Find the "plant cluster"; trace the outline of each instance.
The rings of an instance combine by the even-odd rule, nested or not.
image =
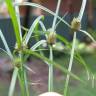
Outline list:
[[[9,90],[8,96],[13,96],[14,91],[17,78],[18,78],[20,86],[21,92],[21,96],[30,96],[29,92],[27,76],[26,75],[26,69],[30,71],[34,71],[26,65],[26,62],[27,58],[31,55],[33,55],[41,59],[47,64],[49,69],[48,84],[48,90],[49,92],[53,92],[54,90],[53,82],[54,76],[53,72],[54,66],[61,70],[63,72],[67,74],[66,80],[64,86],[64,96],[67,96],[67,93],[70,76],[71,76],[76,79],[83,83],[85,82],[77,76],[71,72],[73,62],[73,58],[75,58],[84,65],[85,68],[88,74],[89,74],[89,70],[86,64],[82,58],[77,52],[74,55],[76,44],[76,34],[78,31],[82,32],[88,36],[94,42],[95,42],[94,38],[87,32],[83,30],[81,25],[82,19],[84,12],[87,0],[82,0],[82,4],[78,17],[74,17],[71,23],[71,25],[69,24],[63,19],[66,15],[65,13],[64,17],[62,17],[59,16],[59,11],[61,0],[58,0],[56,11],[57,12],[54,12],[41,5],[35,3],[31,3],[27,2],[20,3],[16,2],[19,0],[15,0],[15,2],[14,2],[11,0],[5,0],[13,25],[16,39],[16,43],[14,44],[14,48],[13,53],[10,49],[4,36],[2,31],[0,29],[0,36],[3,43],[5,47],[5,51],[4,49],[0,49],[3,50],[9,56],[13,64],[14,71],[13,72],[12,78]],[[19,6],[27,6],[36,7],[41,9],[49,13],[54,16],[54,17],[51,28],[47,30],[43,22],[44,16],[38,16],[34,21],[29,29],[27,29],[21,25],[20,20]],[[70,48],[70,58],[69,65],[68,69],[65,68],[55,62],[54,63],[53,52],[54,46],[56,43],[57,38],[61,40],[64,44]],[[66,40],[61,36],[56,33],[56,29],[58,25],[61,21],[62,22],[68,26],[72,31],[74,33],[73,37],[73,41],[72,45]],[[45,36],[45,39],[39,40],[35,44],[30,47],[29,48],[28,44],[31,37],[32,39],[33,33],[36,33],[38,25],[40,25],[42,34]],[[49,58],[47,58],[42,51],[47,49],[45,48],[41,45],[46,44],[49,51]],[[21,29],[22,29],[26,31],[25,35],[23,37]],[[57,19],[59,20],[57,23]]]

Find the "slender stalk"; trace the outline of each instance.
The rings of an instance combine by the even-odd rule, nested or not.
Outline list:
[[[48,64],[49,68],[49,72],[48,85],[48,91],[51,92],[53,91],[53,77],[54,79],[53,72],[53,65],[52,64]],[[49,46],[50,50],[50,54],[49,58],[52,62],[53,60],[53,55],[52,46]]]
[[[24,78],[24,71],[23,67],[22,56],[23,58],[22,52],[19,53],[20,63],[20,67],[21,65],[19,72],[18,77],[19,75],[19,81],[21,89],[21,92],[22,96],[25,96],[25,91]]]
[[[19,27],[20,37],[22,42],[22,35],[21,30],[20,17],[19,6],[15,6],[16,15]],[[14,1],[18,3],[18,0],[16,0]]]
[[[49,64],[49,76],[48,80],[49,78],[48,83],[48,91],[51,92],[52,92],[54,88],[53,87],[53,77],[54,79],[53,74],[53,65],[51,64]],[[55,27],[57,19],[57,18],[59,11],[61,0],[58,0],[56,11],[56,13],[55,13],[53,22],[52,26],[51,30],[52,28],[52,31],[55,31]],[[53,53],[52,46],[49,46],[50,52],[49,60],[50,59],[52,62],[53,60]]]
[[[25,69],[23,65],[24,65],[23,59],[23,55],[22,51],[19,55],[21,59],[21,65],[20,74],[20,78],[21,88],[23,89],[21,89],[23,93],[22,92],[23,95],[21,96],[29,96],[29,91],[28,87],[27,83],[28,85],[27,81]]]
[[[76,41],[76,32],[74,32],[73,41],[71,53],[71,55],[69,63],[68,71],[71,72],[72,65],[73,61],[74,53]],[[64,94],[64,96],[67,96],[68,85],[69,83],[70,76],[71,75],[67,74],[65,85]]]
[[[23,87],[24,84],[21,78],[21,70],[19,70],[18,76],[19,84],[20,84],[21,96],[26,96],[24,95],[25,93],[24,87],[25,89],[24,85]]]
[[[76,38],[76,32],[74,32],[73,41],[71,53],[69,64],[68,71],[71,72],[73,60],[75,48]],[[86,5],[87,0],[82,0],[82,3],[81,8],[79,13],[78,18],[80,21],[81,22],[84,12]],[[64,94],[64,96],[67,96],[68,87],[70,76],[71,75],[67,74],[65,85]]]
[[[18,68],[15,67],[14,70],[12,78],[11,83],[9,90],[9,92],[8,96],[13,96],[14,91],[16,82],[17,77],[18,73]]]
[[[82,3],[81,8],[79,13],[78,18],[81,22],[83,15],[83,13],[84,13],[87,1],[88,0],[82,0]]]
[[[29,92],[28,87],[26,81],[27,83],[26,78],[25,74],[26,76],[23,64],[24,62],[23,61],[23,57],[22,50],[19,54],[20,60],[21,58],[20,67],[21,65],[18,76],[21,89],[21,92],[22,96],[29,96]]]
[[[25,84],[26,96],[30,96],[29,91],[27,79],[26,72],[24,69],[24,78]]]
[[[55,15],[54,18],[52,26],[53,32],[55,30],[55,26],[56,24],[57,18],[59,11],[61,0],[58,0],[58,2]]]

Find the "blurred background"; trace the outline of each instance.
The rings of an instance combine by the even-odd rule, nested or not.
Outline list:
[[[91,41],[87,36],[79,32],[77,34],[78,41],[77,39],[77,46],[81,47],[80,48],[80,54],[88,65],[87,66],[89,67],[90,71],[90,79],[88,82],[87,79],[86,72],[83,66],[78,61],[74,59],[74,65],[72,71],[76,74],[81,78],[87,81],[88,83],[85,85],[73,79],[70,80],[70,85],[69,92],[68,96],[96,96],[96,90],[95,92],[96,85],[93,89],[91,85],[92,83],[92,72],[95,76],[96,70],[96,44]],[[46,64],[37,58],[35,57],[30,57],[28,61],[27,60],[27,65],[35,71],[35,73],[32,73],[28,72],[28,77],[30,82],[33,82],[29,84],[31,94],[35,94],[31,96],[36,96],[41,93],[47,91],[48,68]],[[50,14],[45,12],[38,8],[28,7],[30,6],[24,7],[26,6],[22,6],[18,9],[20,9],[21,25],[27,28],[31,28],[30,27],[35,18],[41,14],[45,16],[44,23],[46,25],[47,29],[51,27],[53,18]],[[7,96],[11,78],[12,73],[12,69],[11,62],[8,56],[1,50],[0,53],[0,96]],[[11,51],[14,47],[15,42],[13,29],[9,14],[5,4],[4,0],[0,0],[0,27],[2,31],[3,31]],[[87,4],[82,21],[82,26],[80,27],[84,30],[88,31],[95,39],[96,41],[96,0],[87,0]],[[65,14],[67,14],[64,19],[65,20],[70,24],[73,18],[78,16],[79,10],[80,12],[80,8],[82,1],[83,0],[62,0],[60,9],[59,14],[62,18],[64,15]],[[61,72],[57,69],[54,68],[54,85],[55,91],[62,93],[63,93],[64,86],[64,82],[66,75]],[[64,45],[60,43],[61,50],[59,52],[55,51],[54,52],[54,59],[57,63],[64,64],[63,66],[67,68],[69,60],[69,54],[67,54],[64,50]],[[55,12],[57,3],[57,0],[19,0],[17,1],[21,3],[27,1],[37,3],[42,5]],[[58,26],[56,30],[57,33],[63,36],[70,42],[72,42],[72,40],[73,34],[71,33],[69,28],[61,22]],[[16,90],[14,96],[20,96],[18,81],[17,80]],[[0,48],[4,48],[4,47],[0,38]],[[32,44],[34,44],[35,40],[33,40]],[[44,53],[48,55],[48,52]],[[24,32],[24,30],[21,31]],[[59,59],[58,57],[59,55]]]

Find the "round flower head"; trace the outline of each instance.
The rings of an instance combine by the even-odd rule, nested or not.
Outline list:
[[[56,43],[56,32],[54,32],[50,29],[48,29],[48,33],[47,42],[48,44],[52,45]]]
[[[81,23],[79,19],[77,18],[73,18],[72,22],[71,23],[71,29],[75,32],[79,30],[80,30],[81,26]]]

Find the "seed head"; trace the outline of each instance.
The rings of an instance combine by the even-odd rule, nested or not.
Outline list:
[[[73,32],[78,31],[79,31],[81,27],[81,23],[79,19],[77,18],[73,18],[72,22],[71,23],[71,27],[72,31],[75,31]]]
[[[52,45],[56,43],[56,32],[54,32],[50,30],[50,32],[48,29],[48,33],[47,42],[48,44]]]

